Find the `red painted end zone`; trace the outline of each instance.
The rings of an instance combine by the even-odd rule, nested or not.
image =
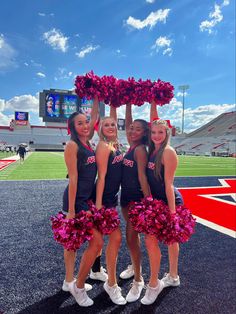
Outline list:
[[[219,225],[232,230],[236,232],[236,207],[232,198],[232,201],[217,200],[217,196],[230,195],[230,194],[235,195],[236,191],[236,180],[232,179],[226,179],[221,181],[223,181],[224,185],[217,187],[193,188],[179,188],[179,190],[183,196],[185,204],[191,211],[193,215],[195,215],[201,218]]]
[[[2,170],[11,164],[17,161],[15,160],[0,160],[0,172]]]

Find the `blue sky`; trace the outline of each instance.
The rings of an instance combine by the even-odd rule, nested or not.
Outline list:
[[[175,97],[170,104],[163,107],[158,111],[161,117],[171,119],[172,124],[181,127],[182,107],[182,96],[177,86],[186,84],[190,86],[185,97],[185,130],[188,132],[197,128],[224,112],[235,110],[235,0],[206,0],[202,1],[186,0],[89,0],[85,1],[73,0],[43,0],[39,1],[25,0],[10,0],[1,2],[0,17],[0,125],[8,125],[16,110],[30,111],[31,124],[43,124],[38,115],[38,93],[44,89],[56,88],[61,89],[73,89],[75,75],[80,75],[92,70],[98,75],[113,75],[119,78],[131,77],[155,80],[160,79],[171,82],[175,88]],[[134,117],[144,117],[148,119],[149,107],[147,104],[139,108],[134,108]],[[120,107],[118,117],[124,117],[124,107]]]

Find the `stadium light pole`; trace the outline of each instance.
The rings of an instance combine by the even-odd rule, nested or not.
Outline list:
[[[178,87],[180,88],[178,89],[182,92],[183,98],[182,107],[183,105],[182,110],[182,135],[184,132],[184,118],[185,102],[185,93],[188,88],[189,90],[189,85],[182,85]]]

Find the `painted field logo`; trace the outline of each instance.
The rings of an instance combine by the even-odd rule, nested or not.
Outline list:
[[[7,167],[11,164],[17,161],[15,160],[0,160],[0,171]]]
[[[219,186],[199,187],[183,188],[179,188],[179,190],[183,196],[186,206],[190,209],[193,214],[207,221],[230,230],[235,234],[236,228],[236,178],[231,178],[229,179],[219,179]]]

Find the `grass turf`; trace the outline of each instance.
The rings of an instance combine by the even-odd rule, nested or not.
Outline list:
[[[0,172],[0,180],[20,180],[43,179],[65,179],[67,172],[63,157],[63,153],[57,152],[33,152],[28,156],[23,164],[18,161]],[[235,165],[236,161],[235,158],[215,157],[191,156],[179,156],[179,164],[176,172],[176,176],[213,176],[236,175]]]

